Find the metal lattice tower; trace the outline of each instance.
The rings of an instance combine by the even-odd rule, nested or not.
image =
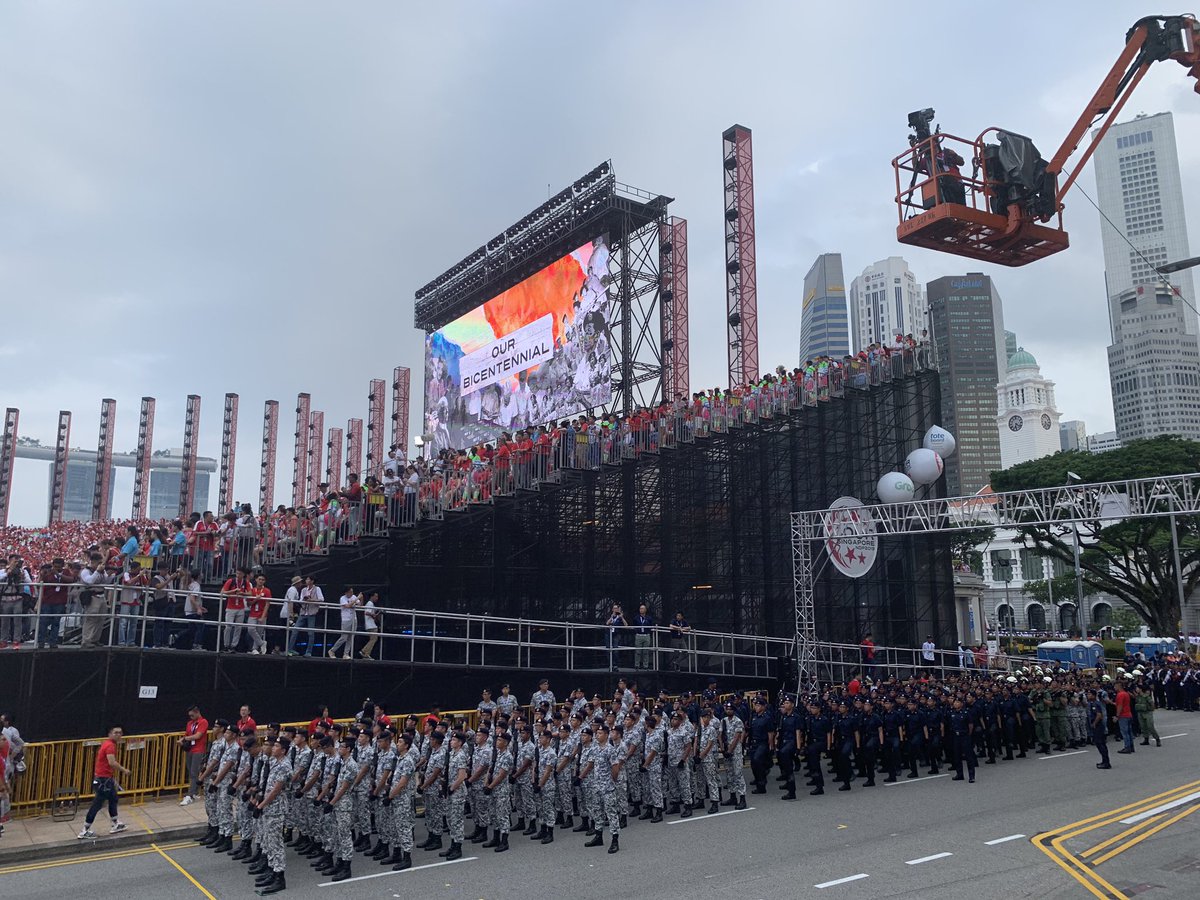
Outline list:
[[[223,514],[229,511],[234,499],[232,493],[234,482],[239,396],[235,393],[225,393],[220,465],[218,509]]]
[[[19,410],[15,408],[6,408],[4,424],[3,442],[0,446],[0,526],[7,526],[10,505],[11,487],[14,467],[19,416]]]
[[[262,457],[260,467],[259,508],[260,512],[269,512],[274,506],[275,477],[278,431],[279,403],[274,400],[267,400],[265,404],[263,422]]]
[[[296,416],[296,423],[294,435],[294,447],[292,493],[292,506],[298,508],[304,505],[308,483],[308,442],[311,396],[307,393],[299,393],[295,410]]]
[[[52,472],[52,482],[49,515],[50,523],[60,522],[62,519],[65,496],[66,475],[69,455],[69,446],[71,422],[71,411],[60,411],[58,421],[56,436],[55,455]]]
[[[728,377],[730,386],[745,384],[759,377],[753,173],[751,133],[749,129],[735,124],[723,133],[724,197],[728,349]]]
[[[315,410],[311,412],[308,435],[308,484],[307,497],[310,502],[319,502],[321,496],[320,485],[322,478],[323,441],[325,436],[324,425],[324,412]]]
[[[352,418],[348,420],[346,432],[346,454],[345,465],[347,473],[361,474],[362,458],[362,446],[363,420],[358,418]]]
[[[366,469],[361,473],[363,481],[367,475],[382,476],[383,462],[386,456],[384,446],[386,438],[385,427],[385,410],[386,382],[382,379],[372,379],[370,383],[368,422],[367,423],[367,448]]]
[[[679,217],[670,217],[659,225],[660,272],[661,282],[660,294],[661,310],[660,317],[663,382],[662,394],[664,401],[673,402],[681,395],[688,396],[690,392],[689,336],[688,315],[688,277],[687,220]]]
[[[400,460],[404,462],[408,461],[411,370],[407,367],[395,367],[392,386],[393,392],[391,447],[395,449]]]
[[[111,507],[109,501],[109,491],[111,486],[113,445],[115,426],[116,400],[107,398],[102,401],[99,428],[99,434],[92,507],[92,521],[102,521],[111,518]]]
[[[138,429],[138,440],[136,452],[132,507],[132,518],[139,519],[146,517],[149,493],[150,467],[153,451],[153,434],[156,402],[154,397],[143,397],[141,401]]]
[[[179,502],[179,517],[184,518],[195,510],[195,472],[197,452],[198,434],[200,420],[201,398],[197,395],[188,395],[186,408],[183,441],[183,454],[181,466]]]
[[[331,427],[328,430],[328,437],[326,443],[327,456],[326,479],[332,490],[340,490],[341,486],[343,446],[343,428]]]

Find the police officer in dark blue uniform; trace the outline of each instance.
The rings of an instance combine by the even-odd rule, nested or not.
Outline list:
[[[844,702],[838,707],[838,714],[833,725],[833,735],[834,759],[837,777],[843,784],[838,791],[850,791],[851,787],[853,760],[860,741],[857,716],[850,711]]]
[[[808,716],[805,724],[804,743],[804,751],[809,779],[808,784],[815,788],[809,793],[815,796],[824,795],[824,775],[821,762],[822,754],[832,755],[832,725],[830,718],[815,700],[808,704]]]
[[[944,742],[947,735],[945,710],[941,708],[933,697],[928,697],[926,701],[926,715],[928,762],[930,766],[929,775],[935,775],[939,774]]]
[[[781,705],[775,736],[775,745],[778,763],[784,780],[783,786],[786,791],[783,800],[796,800],[795,767],[795,759],[800,737],[800,717],[796,714],[793,698],[789,695],[784,695]]]
[[[876,769],[880,749],[883,742],[883,722],[881,716],[876,712],[872,703],[866,701],[863,705],[863,710],[859,723],[859,730],[862,753],[861,766],[859,776],[866,778],[864,787],[871,787],[876,785],[875,779]]]
[[[1019,708],[1010,691],[1006,689],[1001,692],[1001,698],[999,704],[999,713],[1002,725],[1003,742],[1005,749],[1005,761],[1012,761],[1014,757],[1014,750],[1018,749],[1017,736],[1019,726]]]
[[[766,784],[771,765],[771,755],[774,748],[775,731],[772,714],[767,710],[765,701],[760,695],[753,699],[751,719],[747,729],[750,742],[750,761],[755,786],[751,793],[756,794],[766,794]]]
[[[897,708],[890,699],[886,699],[883,704],[884,708],[883,718],[883,761],[884,767],[888,774],[885,783],[895,783],[903,760],[902,747],[905,735],[905,714]]]
[[[925,712],[920,708],[915,699],[909,699],[905,727],[908,773],[907,778],[915,778],[919,777],[918,767],[926,757],[927,749],[927,729],[926,724],[927,718]]]
[[[977,760],[973,744],[973,736],[975,727],[974,716],[964,705],[961,699],[955,698],[947,723],[947,737],[952,743],[955,776],[951,780],[959,781],[963,780],[963,762],[966,762],[970,783],[974,783]]]

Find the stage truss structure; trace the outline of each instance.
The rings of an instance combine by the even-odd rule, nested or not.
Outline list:
[[[92,521],[99,521],[109,519],[111,512],[111,507],[109,493],[112,482],[112,465],[116,407],[116,400],[107,398],[102,401],[100,416],[98,446],[93,490]]]
[[[1130,480],[1078,484],[951,498],[936,498],[902,503],[866,505],[859,512],[871,516],[878,537],[936,535],[979,528],[1016,528],[1034,526],[1075,527],[1082,524],[1123,519],[1160,518],[1200,514],[1200,472],[1182,475]],[[796,662],[803,684],[818,671],[814,577],[814,543],[825,540],[825,522],[833,508],[792,512],[791,517]]]
[[[154,397],[142,397],[140,406],[132,505],[132,516],[136,519],[146,518],[148,504],[150,472],[153,449],[153,435],[156,401]]]
[[[308,442],[311,401],[311,395],[305,391],[298,394],[295,410],[296,420],[294,435],[294,447],[292,493],[292,506],[298,509],[303,506],[306,498],[308,482]]]
[[[406,464],[408,459],[411,371],[409,367],[400,366],[394,368],[392,387],[393,393],[391,421],[391,447],[396,450],[398,460]]]
[[[195,510],[195,479],[197,454],[198,434],[200,424],[201,400],[200,395],[188,395],[186,401],[185,420],[183,438],[183,451],[180,474],[179,509],[179,516],[184,519]]]
[[[320,503],[321,495],[323,447],[325,436],[323,411],[313,410],[310,415],[308,457],[307,465],[308,471],[308,487],[307,496],[310,503]]]
[[[264,406],[262,452],[260,467],[259,500],[259,511],[270,513],[274,505],[275,477],[279,414],[279,403],[275,400],[266,400]]]
[[[723,133],[724,203],[728,347],[728,383],[731,387],[746,384],[760,377],[757,318],[755,224],[751,130],[743,126],[733,125]]]
[[[224,400],[218,500],[218,508],[221,514],[228,512],[235,499],[233,496],[237,433],[239,394],[226,392]]]
[[[5,412],[3,442],[0,446],[0,526],[7,526],[10,506],[11,490],[15,459],[19,417],[19,408],[7,408]]]

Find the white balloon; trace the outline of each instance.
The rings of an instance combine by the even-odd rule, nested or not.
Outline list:
[[[933,425],[926,433],[923,440],[923,448],[934,451],[944,459],[952,456],[956,448],[956,440],[952,434],[939,426]]]
[[[902,472],[894,471],[886,474],[880,478],[877,484],[877,495],[883,503],[899,503],[914,500],[915,486],[911,478]]]
[[[907,457],[904,464],[905,473],[918,485],[924,485],[934,483],[941,475],[944,468],[942,458],[935,452],[924,447],[911,452]]]

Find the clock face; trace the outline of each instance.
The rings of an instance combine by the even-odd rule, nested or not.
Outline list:
[[[1052,427],[1052,420],[1048,414],[1042,414],[1041,419],[1041,425],[1043,429],[1048,430]]]
[[[1020,431],[1023,426],[1023,420],[1021,416],[1017,415],[1012,415],[1008,421],[1008,426],[1011,431],[1015,432]]]

